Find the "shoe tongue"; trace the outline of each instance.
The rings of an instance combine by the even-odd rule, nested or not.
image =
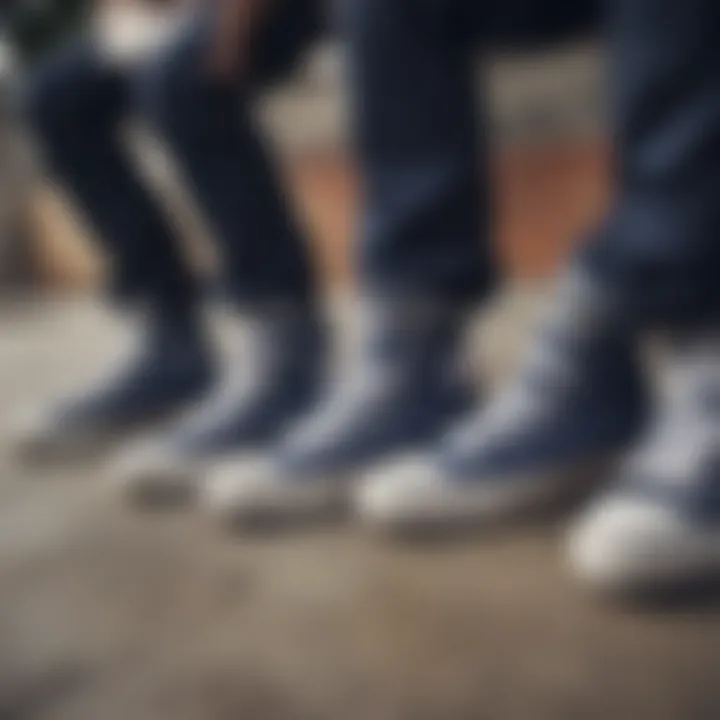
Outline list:
[[[683,363],[687,362],[705,365],[718,365],[720,358],[720,330],[710,330],[689,332],[683,335],[676,335],[669,343],[670,350],[678,362]]]
[[[243,353],[252,355],[258,363],[268,363],[275,366],[297,363],[298,357],[310,355],[314,356],[325,334],[325,329],[322,318],[314,309],[303,305],[287,303],[276,303],[254,308],[245,314]]]
[[[364,301],[361,316],[362,345],[369,361],[388,366],[437,362],[438,355],[454,355],[457,343],[466,314],[461,308],[429,301],[373,299]]]
[[[283,334],[296,334],[300,332],[306,334],[309,326],[318,326],[321,322],[321,314],[316,308],[306,303],[297,303],[289,301],[277,301],[273,302],[258,303],[248,307],[243,311],[242,316],[249,326],[270,334],[278,333]]]
[[[630,457],[627,463],[626,474],[630,477],[651,478],[654,482],[669,486],[675,486],[691,483],[700,470],[719,460],[720,432],[696,413],[677,413],[666,418],[662,425],[657,428],[652,439],[634,455]]]
[[[579,390],[583,385],[589,368],[612,367],[615,358],[626,356],[629,333],[622,315],[609,294],[593,280],[584,273],[576,271],[561,282],[555,298],[540,329],[524,367],[525,389],[531,388],[543,395],[565,395]]]
[[[575,270],[561,282],[545,326],[561,331],[566,335],[571,336],[579,342],[591,342],[596,341],[604,343],[613,338],[625,338],[628,330],[625,315],[611,292],[586,272],[579,270]]]
[[[699,402],[706,408],[713,409],[716,417],[720,418],[720,332],[710,332],[674,339],[671,344],[665,377],[661,382],[661,391],[669,401],[687,404],[695,404]]]
[[[653,438],[644,449],[631,459],[631,467],[636,469],[638,475],[645,473],[658,481],[673,484],[691,481],[699,467],[718,461],[718,449],[720,445],[720,334],[703,333],[698,335],[673,338],[664,366],[659,374],[660,416]]]

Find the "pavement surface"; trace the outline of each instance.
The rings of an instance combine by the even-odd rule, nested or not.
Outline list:
[[[391,544],[349,525],[253,537],[229,537],[194,512],[143,514],[122,506],[103,481],[102,463],[38,469],[19,466],[6,454],[0,466],[0,719],[5,720],[427,720],[590,720],[689,720],[720,717],[720,599],[712,594],[649,610],[597,601],[572,583],[559,553],[564,519],[430,544]],[[88,301],[27,301],[0,304],[0,407],[8,416],[101,370],[122,344],[126,333]],[[546,296],[542,289],[519,289],[478,325],[478,364],[493,385],[502,382],[510,371]],[[227,318],[217,320],[218,332],[226,339],[230,330]]]

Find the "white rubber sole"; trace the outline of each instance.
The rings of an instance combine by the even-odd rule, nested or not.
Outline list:
[[[117,446],[145,433],[156,431],[168,417],[162,415],[131,423],[124,427],[97,426],[92,428],[64,428],[57,426],[41,412],[31,412],[20,416],[5,424],[3,428],[0,441],[6,454],[18,463],[41,466],[56,463],[78,463],[97,460]]]
[[[43,465],[51,463],[70,463],[96,459],[114,444],[122,439],[123,435],[117,431],[99,427],[91,430],[83,431],[64,431],[44,426],[40,423],[25,422],[14,424],[3,432],[3,445],[9,457],[22,464]]]
[[[236,527],[266,523],[272,524],[303,520],[331,515],[342,509],[347,500],[347,482],[335,477],[288,481],[278,476],[267,459],[256,456],[227,461],[217,465],[210,474],[202,489],[201,502],[207,513],[222,525]]]
[[[142,506],[168,506],[189,504],[196,500],[199,486],[211,466],[211,462],[192,461],[167,454],[151,443],[145,443],[140,446],[123,451],[111,464],[107,472],[108,482],[115,492],[134,504]]]
[[[706,526],[691,524],[672,508],[634,498],[613,498],[603,499],[588,511],[568,534],[567,551],[571,571],[581,582],[602,593],[628,593],[661,590],[720,577],[720,526]]]
[[[483,478],[481,482],[450,482],[441,475],[429,459],[418,457],[399,459],[393,463],[380,466],[365,474],[355,493],[354,506],[359,517],[366,524],[380,529],[395,530],[472,523],[478,524],[508,520],[532,511],[540,511],[594,481],[612,463],[607,458],[588,460],[561,468],[547,469],[540,473],[493,479]]]

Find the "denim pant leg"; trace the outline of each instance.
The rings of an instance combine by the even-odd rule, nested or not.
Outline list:
[[[720,58],[720,4],[712,0],[613,0],[611,28],[612,83],[616,137],[616,199],[607,222],[585,252],[585,262],[593,272],[625,297],[628,310],[637,314],[639,322],[681,325],[720,316]]]
[[[109,257],[116,293],[123,297],[175,305],[191,303],[196,294],[194,280],[184,262],[169,225],[140,180],[121,138],[120,127],[130,101],[130,81],[124,74],[102,63],[91,46],[78,45],[50,58],[30,83],[27,109],[51,173],[79,205]]]
[[[350,45],[349,83],[363,185],[364,212],[361,222],[360,264],[364,291],[373,294],[420,294],[458,302],[476,301],[488,292],[495,277],[495,265],[489,243],[491,206],[487,176],[487,155],[476,94],[476,28],[462,25],[463,16],[475,21],[476,10],[457,2],[438,3],[431,0],[345,0],[341,21]]]
[[[251,60],[251,72],[235,83],[214,79],[207,69],[212,40],[211,17],[205,12],[189,29],[143,76],[138,93],[143,112],[153,123],[171,149],[213,230],[221,247],[225,279],[233,298],[240,303],[284,299],[305,302],[314,294],[314,280],[303,231],[283,190],[277,171],[253,116],[253,105],[257,92],[266,82],[290,70],[306,43],[308,30],[298,19],[270,27],[270,41],[263,37],[258,40],[262,55]],[[282,31],[285,42],[279,42],[272,33]]]

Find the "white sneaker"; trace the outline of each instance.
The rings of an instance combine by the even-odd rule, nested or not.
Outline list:
[[[358,363],[345,380],[332,387],[311,413],[299,419],[272,448],[272,460],[241,459],[214,473],[207,490],[209,507],[216,515],[238,519],[260,517],[287,520],[298,516],[321,514],[334,509],[348,499],[350,487],[370,467],[381,459],[433,444],[469,405],[473,395],[469,381],[455,369],[464,319],[457,308],[413,303],[376,301],[369,304]]]
[[[720,575],[720,337],[688,346],[674,357],[666,377],[667,386],[657,419],[646,440],[629,460],[618,486],[589,510],[570,533],[569,556],[573,570],[580,579],[601,590],[616,591],[652,590],[670,585],[707,580]]]
[[[241,453],[253,452],[272,443],[288,423],[314,402],[321,374],[324,340],[320,323],[313,313],[303,309],[280,305],[259,308],[247,316],[249,334],[243,349],[246,361],[233,368],[204,400],[163,435],[124,451],[112,468],[111,474],[117,487],[135,501],[155,503],[187,501],[193,498],[200,482],[218,464]]]
[[[378,465],[367,474],[355,498],[358,511],[366,522],[391,528],[411,524],[442,524],[458,522],[493,522],[545,508],[550,502],[583,489],[634,440],[644,420],[646,405],[644,387],[634,355],[632,339],[610,298],[578,272],[562,284],[551,317],[542,328],[523,373],[508,389],[446,436],[437,449],[435,458],[405,458]]]
[[[573,572],[583,582],[603,592],[628,592],[657,588],[704,579],[720,571],[720,522],[701,523],[687,515],[678,507],[651,499],[619,495],[604,499],[590,510],[570,533],[568,545],[569,558]]]

